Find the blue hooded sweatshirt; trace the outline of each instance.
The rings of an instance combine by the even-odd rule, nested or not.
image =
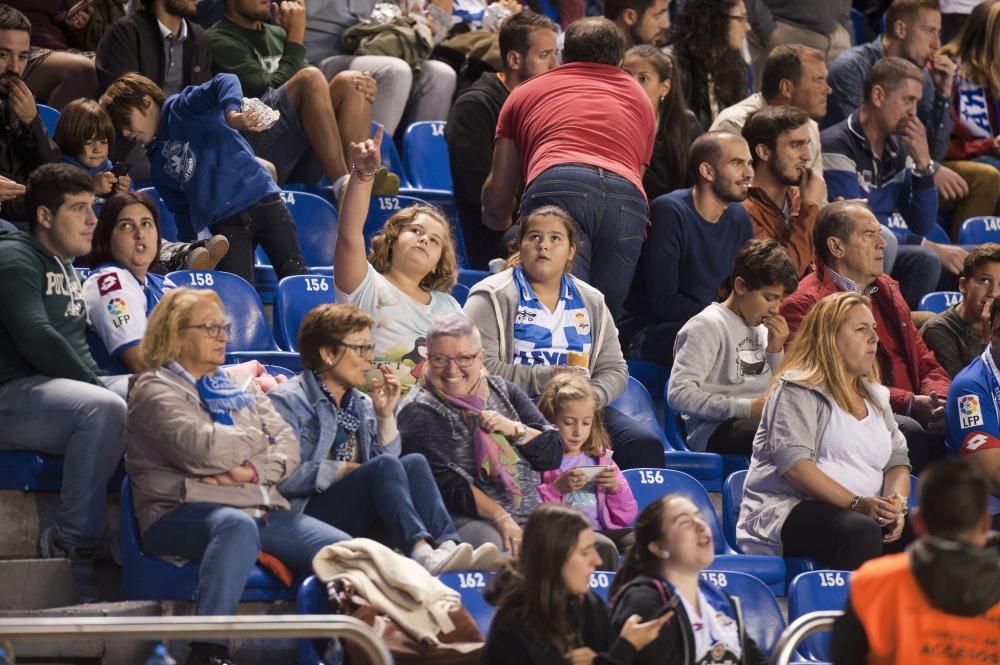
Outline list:
[[[198,232],[223,219],[234,215],[252,206],[264,198],[280,191],[262,165],[257,161],[251,148],[236,130],[229,126],[225,118],[227,111],[240,111],[243,94],[238,78],[232,74],[220,74],[201,85],[188,87],[164,101],[156,136],[145,148],[151,167],[151,178],[162,199],[175,216],[180,240],[192,241]]]

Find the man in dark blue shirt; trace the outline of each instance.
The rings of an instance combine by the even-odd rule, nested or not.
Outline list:
[[[682,325],[712,302],[718,300],[728,281],[737,251],[754,236],[749,214],[740,203],[746,199],[754,174],[748,145],[741,136],[727,132],[716,131],[704,134],[693,142],[690,155],[690,167],[696,179],[695,187],[675,191],[656,198],[651,205],[652,220],[626,304],[626,315],[620,327],[624,345],[631,347],[631,357],[653,360],[666,365],[671,364],[674,340]]]

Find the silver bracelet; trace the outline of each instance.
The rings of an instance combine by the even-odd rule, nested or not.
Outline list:
[[[369,179],[373,177],[378,171],[378,169],[369,172],[361,171],[353,161],[351,167],[351,172],[360,176],[365,179]]]
[[[858,507],[862,501],[863,497],[859,495],[853,497],[847,509],[852,512],[856,512]]]

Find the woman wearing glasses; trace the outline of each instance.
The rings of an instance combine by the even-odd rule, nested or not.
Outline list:
[[[133,488],[136,513],[146,554],[201,560],[195,610],[198,615],[234,615],[245,585],[261,550],[279,558],[297,577],[311,574],[311,561],[322,547],[349,538],[343,531],[293,509],[276,487],[299,466],[299,448],[293,431],[274,408],[267,397],[247,385],[236,385],[221,368],[230,327],[217,294],[211,290],[171,289],[150,316],[140,350],[149,370],[137,376],[130,393],[126,429],[126,466]],[[224,644],[194,642],[188,663],[229,662]]]
[[[549,424],[524,392],[513,383],[484,372],[484,351],[478,328],[464,315],[456,312],[434,320],[426,333],[428,358],[419,386],[411,393],[397,415],[404,453],[420,453],[427,459],[446,506],[463,540],[472,544],[493,543],[514,556],[520,552],[521,526],[539,505],[540,472],[559,468],[564,446],[557,430]]]
[[[357,389],[365,384],[373,361],[372,317],[355,305],[328,304],[315,308],[306,315],[298,332],[298,345],[305,371],[268,394],[272,402],[299,438],[302,464],[278,486],[281,493],[292,500],[292,509],[321,520],[355,536],[368,536],[375,527],[388,536],[388,545],[407,553],[433,574],[462,569],[492,569],[498,560],[498,550],[492,543],[475,549],[461,540],[447,512],[426,459],[417,453],[399,457],[401,447],[394,411],[400,396],[400,380],[384,365],[380,365],[381,377],[373,382],[369,396]]]

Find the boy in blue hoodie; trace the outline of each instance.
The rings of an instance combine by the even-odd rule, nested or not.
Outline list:
[[[265,130],[263,119],[254,111],[241,111],[243,94],[237,77],[221,73],[202,85],[189,87],[167,99],[161,89],[148,79],[136,73],[128,73],[114,81],[101,98],[100,103],[111,117],[117,131],[127,140],[143,145],[150,162],[152,180],[162,199],[175,216],[180,240],[192,240],[198,232],[207,229],[228,239],[230,248],[216,269],[239,275],[252,284],[255,247],[260,244],[274,265],[278,278],[307,272],[290,213],[280,197],[280,191],[239,132]]]

